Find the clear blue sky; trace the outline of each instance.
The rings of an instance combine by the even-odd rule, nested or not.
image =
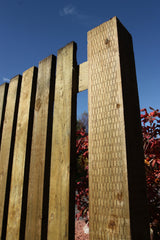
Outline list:
[[[141,108],[151,106],[156,108],[160,108],[160,62],[159,58],[160,54],[160,0],[147,1],[141,0],[136,0],[132,1],[126,0],[114,0],[110,1],[106,0],[93,1],[85,0],[78,1],[30,0],[0,0],[0,84],[18,74],[22,74],[25,70],[34,65],[37,66],[39,61],[51,54],[57,55],[57,50],[64,46],[71,41],[77,42],[78,46],[78,64],[87,60],[87,31],[108,20],[114,16],[117,16],[133,37],[134,50],[140,101]],[[87,93],[85,92],[78,96],[78,117],[83,110],[87,110]]]

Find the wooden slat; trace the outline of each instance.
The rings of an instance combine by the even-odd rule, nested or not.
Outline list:
[[[25,173],[25,168],[27,168],[29,163],[29,157],[32,133],[32,126],[34,102],[35,86],[37,74],[37,69],[33,67],[23,73],[21,90],[19,106],[17,124],[15,142],[14,154],[13,159],[13,164],[11,182],[11,187],[9,203],[7,230],[6,239],[11,240],[11,239],[18,240],[20,235],[20,228],[21,216],[22,212],[21,211],[22,207],[23,184],[26,188],[25,176],[26,172]]]
[[[75,106],[77,88],[77,82],[74,76],[75,71],[76,67],[76,61],[75,57],[76,51],[76,45],[72,42],[65,47],[59,50],[57,60],[56,81],[55,90],[54,113],[52,142],[51,168],[50,187],[49,211],[48,234],[48,240],[62,240],[74,239],[73,225],[71,228],[69,224],[74,224],[74,216],[71,221],[69,213],[70,209],[70,203],[71,193],[73,190],[70,186],[70,176],[73,170],[71,167],[72,162],[71,149],[73,145],[73,135],[71,134],[73,126],[71,126],[73,120],[75,122],[76,111]],[[74,215],[74,210],[71,214]]]
[[[40,240],[41,238],[42,215],[43,199],[44,178],[45,164],[45,160],[47,164],[50,160],[50,156],[48,154],[47,157],[49,159],[46,159],[46,150],[48,153],[48,148],[51,143],[47,135],[47,129],[48,127],[50,132],[52,128],[51,124],[53,123],[48,121],[52,119],[53,111],[54,82],[55,80],[55,68],[56,58],[53,56],[49,56],[49,57],[40,62],[38,72],[37,86],[35,106],[34,115],[33,134],[31,152],[30,168],[29,179],[28,200],[27,205],[27,216],[25,234],[25,240],[35,239]]]
[[[1,140],[2,134],[3,124],[5,111],[6,103],[8,88],[8,83],[3,83],[5,84],[0,85],[0,147],[1,145]]]
[[[13,153],[14,147],[15,133],[16,125],[17,113],[19,97],[20,92],[21,76],[17,76],[10,80],[10,82],[8,92],[6,107],[4,122],[2,138],[1,146],[0,159],[0,199],[1,197],[0,204],[0,232],[1,236],[0,239],[4,239],[5,231],[6,226],[3,226],[3,230],[2,232],[2,228],[3,220],[4,220],[4,225],[6,225],[7,215],[8,199],[10,187],[10,176],[12,167]],[[7,179],[7,174],[8,175],[8,181]],[[4,215],[4,219],[3,218]]]
[[[88,62],[85,62],[79,65],[79,84],[78,91],[80,92],[88,89]]]
[[[90,217],[89,215],[90,240],[115,239],[113,240],[128,239],[149,239],[149,225],[147,226],[146,204],[145,197],[145,188],[144,183],[145,179],[144,172],[144,162],[141,136],[137,87],[131,36],[118,21],[115,17],[88,32],[88,48],[89,98],[89,194],[89,199]]]

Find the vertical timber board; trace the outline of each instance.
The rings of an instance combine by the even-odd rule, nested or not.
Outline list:
[[[22,204],[23,188],[25,172],[25,164],[28,164],[29,159],[28,158],[29,153],[30,149],[32,128],[33,112],[35,93],[35,87],[37,75],[37,70],[34,66],[23,73],[21,90],[19,106],[16,131],[15,142],[13,161],[12,173],[11,182],[11,186],[9,202],[8,217],[7,228],[6,239],[11,240],[13,239],[18,240],[20,235],[20,228],[21,216]]]
[[[89,84],[88,90],[89,94],[89,171],[90,207],[90,240],[101,239],[114,239],[116,240],[123,239],[149,239],[142,237],[144,228],[143,229],[144,220],[141,224],[142,230],[139,232],[140,226],[136,233],[136,238],[132,230],[132,216],[130,214],[130,192],[133,184],[130,184],[128,177],[128,162],[136,159],[129,159],[127,148],[126,121],[128,120],[124,110],[130,107],[130,100],[124,98],[123,76],[121,72],[120,61],[121,52],[119,52],[119,47],[117,25],[117,18],[115,17],[110,20],[95,28],[88,32],[88,62]],[[138,102],[137,93],[133,94],[133,96],[131,91],[127,98],[134,98],[135,106],[138,107],[137,100]],[[137,136],[130,138],[130,145],[137,140]],[[140,155],[141,161],[143,161],[142,150],[136,152]],[[124,66],[123,71],[128,71]],[[134,68],[134,65],[130,65],[130,68]],[[128,74],[127,81],[131,81],[130,80]],[[133,81],[137,81],[134,75]],[[135,87],[132,91],[138,91]],[[144,186],[141,186],[143,191],[144,194]],[[132,83],[128,82],[128,85]],[[143,178],[144,176],[142,171]]]
[[[76,99],[77,87],[77,82],[75,77],[76,65],[76,46],[74,41],[58,51],[57,61],[56,80],[55,89],[54,112],[53,126],[52,143],[51,166],[50,186],[49,211],[48,234],[48,240],[62,240],[74,239],[74,216],[70,222],[71,217],[69,213],[70,211],[70,201],[72,197],[73,190],[70,184],[71,180],[73,182],[71,175],[73,170],[71,166],[73,160],[71,150],[73,145],[73,141],[74,133],[70,130],[72,130],[72,121],[76,122],[75,121],[76,115],[75,103]],[[70,224],[73,224],[72,229],[70,228]],[[74,211],[73,209],[72,215],[74,215]],[[72,207],[75,205],[72,203]]]
[[[53,112],[53,103],[54,89],[55,69],[56,57],[50,56],[43,60],[39,63],[37,83],[36,98],[35,102],[34,115],[33,132],[31,152],[30,166],[29,179],[29,184],[27,206],[27,214],[25,234],[25,240],[36,239],[41,239],[42,212],[43,200],[44,175],[45,167],[45,161],[49,162],[49,159],[46,159],[46,148],[47,148],[46,144],[52,144],[47,142],[47,128],[49,127],[51,132],[51,126],[48,126],[48,117],[52,118]]]
[[[7,208],[8,204],[8,200],[5,194],[9,195],[10,181],[10,177],[12,165],[13,155],[14,146],[15,134],[16,125],[17,111],[19,97],[21,80],[21,76],[17,76],[10,80],[10,82],[8,92],[6,107],[4,121],[2,139],[1,143],[0,162],[0,194],[1,198],[0,205],[0,239],[3,239],[2,235],[3,235],[2,231],[3,221],[5,217],[5,221],[7,220],[7,216],[3,216],[7,214],[7,209],[5,209],[5,203]],[[8,176],[8,180],[7,179]]]
[[[8,83],[5,83],[1,85],[0,88],[0,148],[1,146],[1,139],[2,135],[3,123],[5,111],[6,101],[8,89]]]

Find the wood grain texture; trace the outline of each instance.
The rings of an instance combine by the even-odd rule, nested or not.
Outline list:
[[[29,161],[28,157],[30,150],[32,126],[31,128],[33,118],[31,113],[34,106],[34,98],[35,86],[37,74],[37,70],[34,66],[23,73],[21,90],[19,106],[17,124],[15,142],[13,161],[12,175],[11,180],[11,187],[9,203],[7,230],[6,239],[11,240],[13,239],[18,240],[20,235],[20,229],[22,209],[23,188],[25,172],[25,168]]]
[[[1,147],[1,140],[2,134],[3,124],[5,111],[6,103],[8,88],[8,83],[3,83],[5,84],[0,85],[0,149]]]
[[[74,76],[77,67],[76,64],[76,47],[73,42],[58,51],[57,61],[56,80],[55,90],[54,113],[52,143],[51,168],[50,187],[49,210],[48,235],[48,240],[62,240],[74,239],[74,235],[70,231],[70,224],[74,225],[74,217],[71,224],[69,213],[70,209],[71,192],[74,190],[70,186],[70,177],[72,169],[71,165],[72,151],[71,153],[72,146],[73,134],[71,125],[74,120],[76,116],[76,110],[74,106],[76,101],[75,99],[77,91],[77,82]],[[75,214],[73,210],[72,215]],[[72,207],[75,205],[72,203]]]
[[[1,198],[0,205],[0,237],[1,235],[0,239],[3,239],[3,235],[5,231],[5,228],[2,232],[3,219],[5,222],[7,219],[7,209],[4,209],[6,204],[6,208],[8,207],[8,199],[10,184],[10,177],[12,165],[13,154],[15,135],[17,112],[16,107],[18,107],[18,103],[20,90],[21,76],[16,76],[15,78],[11,79],[9,86],[7,100],[5,114],[3,130],[1,146],[0,159],[0,194]],[[7,181],[8,181],[8,185],[7,186]],[[6,227],[5,225],[4,228]],[[8,180],[7,179],[8,176]]]
[[[118,42],[116,18],[114,18],[109,21],[88,32],[88,57],[89,79],[89,162],[89,179],[90,217],[90,240],[112,239],[117,240],[122,239],[131,240],[130,226],[129,203],[126,154],[124,116],[122,90],[120,70],[120,66]]]
[[[80,92],[88,89],[88,62],[85,62],[79,65],[79,86],[78,91]]]
[[[116,240],[123,239],[127,240],[132,239],[149,239],[148,231],[146,227],[147,223],[145,216],[145,191],[144,180],[145,182],[142,144],[140,136],[141,135],[138,98],[133,52],[130,35],[119,22],[116,17],[88,32],[88,60],[89,82],[89,172],[90,224],[90,240],[108,240],[112,239]],[[140,205],[137,200],[142,197],[142,200]],[[137,169],[140,162],[140,170]],[[136,220],[137,219],[139,226],[137,225]],[[136,200],[135,204],[132,203]]]
[[[55,69],[56,57],[51,55],[39,63],[37,83],[36,100],[35,99],[34,117],[33,132],[31,154],[29,180],[28,198],[27,205],[27,216],[25,234],[25,239],[28,240],[32,239],[39,240],[41,239],[42,215],[43,199],[44,177],[45,167],[45,163],[50,161],[50,159],[46,159],[46,154],[47,148],[46,144],[51,144],[51,142],[48,142],[47,135],[47,128],[50,128],[49,130],[50,132],[52,127],[48,125],[48,117],[52,118],[53,112],[53,101],[54,91],[55,73]]]

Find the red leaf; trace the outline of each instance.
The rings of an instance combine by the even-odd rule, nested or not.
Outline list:
[[[153,160],[151,165],[152,165],[153,168],[156,162],[156,160]]]

